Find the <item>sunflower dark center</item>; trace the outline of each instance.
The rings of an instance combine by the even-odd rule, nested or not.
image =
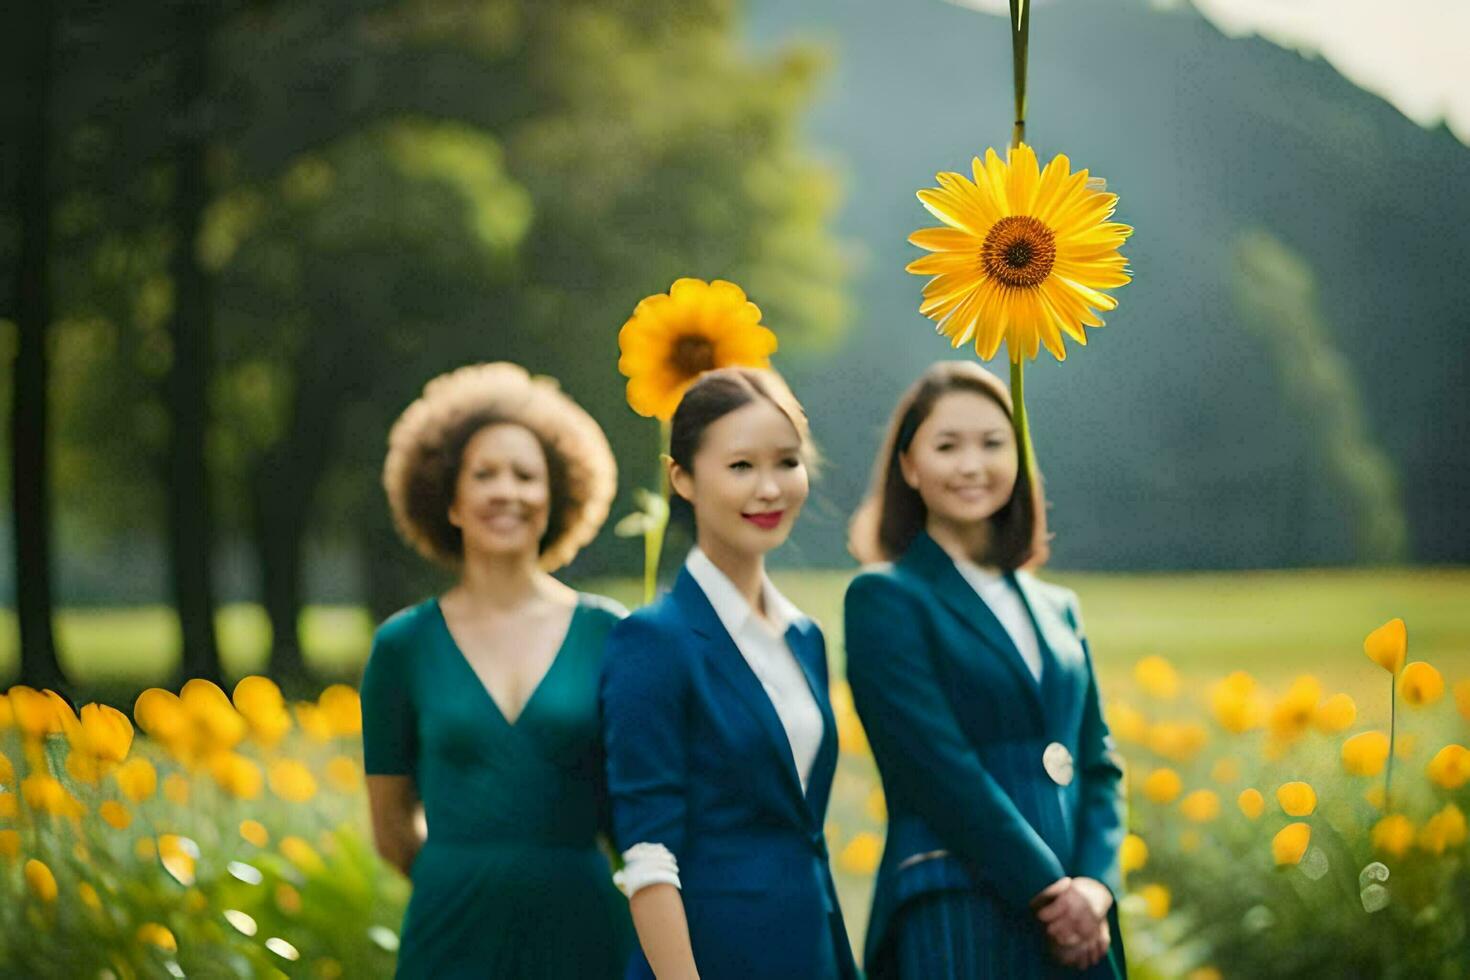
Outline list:
[[[679,337],[673,345],[670,360],[671,365],[681,375],[688,377],[696,375],[715,368],[715,347],[708,337],[694,334]]]
[[[1044,223],[1030,216],[1012,215],[997,221],[987,235],[981,249],[980,260],[987,274],[1005,285],[1018,288],[1033,288],[1039,286],[1050,273],[1056,258],[1055,235]]]

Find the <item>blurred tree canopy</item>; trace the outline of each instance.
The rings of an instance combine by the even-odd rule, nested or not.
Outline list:
[[[209,24],[207,87],[181,117],[175,85],[188,50],[173,2],[119,8],[62,1],[55,109],[52,362],[54,485],[66,549],[117,536],[136,542],[164,537],[170,432],[179,424],[164,387],[177,353],[169,328],[179,296],[177,205],[181,170],[173,151],[181,126],[205,134],[208,196],[192,252],[208,284],[210,315],[205,404],[210,506],[226,537],[249,540],[275,635],[273,668],[289,673],[300,667],[296,629],[308,543],[351,545],[375,612],[391,611],[430,585],[429,573],[393,540],[378,479],[388,426],[430,376],[468,361],[510,359],[555,377],[603,423],[624,466],[625,489],[649,479],[655,428],[626,409],[616,368],[618,327],[638,300],[682,275],[731,278],[744,286],[784,339],[797,347],[831,342],[843,327],[846,260],[831,227],[837,182],[804,148],[799,122],[824,66],[819,51],[799,46],[756,58],[736,40],[735,4],[726,0],[462,0],[243,2],[222,5]],[[629,561],[634,544],[609,540],[578,564],[589,571]],[[0,269],[15,276],[17,215],[0,215]],[[4,141],[5,207],[11,207],[16,158]],[[6,131],[19,116],[16,88],[6,85]]]

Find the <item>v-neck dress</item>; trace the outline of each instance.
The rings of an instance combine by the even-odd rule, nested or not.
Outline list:
[[[624,612],[608,599],[580,593],[568,630],[547,671],[513,724],[508,722],[453,638],[435,598],[394,615],[376,631],[362,686],[365,771],[369,774],[412,776],[425,809],[429,834],[411,869],[413,892],[403,925],[397,976],[405,978],[621,978],[635,942],[625,898],[613,886],[608,860],[595,841],[608,827],[608,810],[598,705],[598,687],[605,637]]]

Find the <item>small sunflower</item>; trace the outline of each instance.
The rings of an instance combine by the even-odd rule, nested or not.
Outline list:
[[[1023,143],[1013,148],[1004,162],[993,148],[973,161],[973,182],[959,173],[938,173],[938,187],[918,191],[919,199],[946,227],[922,229],[910,236],[910,242],[933,253],[909,263],[907,272],[934,276],[926,286],[920,312],[934,320],[955,348],[971,342],[982,359],[991,359],[1004,341],[1013,362],[1034,358],[1043,344],[1059,361],[1065,359],[1063,334],[1085,345],[1085,328],[1104,325],[1097,312],[1115,309],[1117,300],[1101,291],[1131,282],[1125,259],[1117,250],[1133,231],[1130,226],[1110,221],[1118,196],[1092,188],[1087,170],[1071,171],[1069,158],[1059,154],[1041,171],[1033,148]]]
[[[669,421],[685,391],[705,371],[730,366],[769,367],[769,356],[778,348],[775,334],[760,323],[762,313],[738,285],[725,281],[681,278],[666,292],[643,298],[619,332],[619,371],[628,378],[627,395],[629,405],[640,415]]]

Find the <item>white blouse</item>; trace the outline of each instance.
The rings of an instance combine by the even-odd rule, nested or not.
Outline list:
[[[955,565],[966,581],[997,617],[1015,645],[1035,679],[1040,682],[1043,666],[1035,628],[1027,609],[1017,590],[1013,588],[1002,573],[992,568],[984,567],[965,559],[955,559]]]
[[[762,594],[766,617],[762,620],[727,576],[697,547],[688,556],[685,567],[707,597],[721,623],[765,691],[784,728],[804,792],[825,730],[821,713],[801,666],[784,638],[788,627],[802,615],[774,586],[767,576],[763,579]],[[613,879],[629,898],[643,887],[657,883],[680,884],[675,856],[663,844],[642,842],[623,851],[624,868]]]

